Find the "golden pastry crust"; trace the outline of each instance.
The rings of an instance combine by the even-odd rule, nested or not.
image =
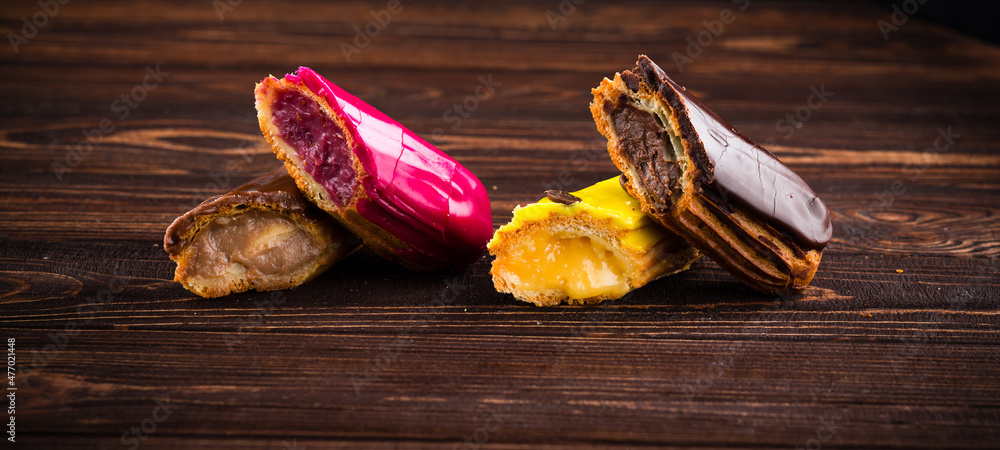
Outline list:
[[[168,227],[164,239],[164,248],[177,266],[173,279],[198,296],[212,298],[251,290],[264,291],[285,289],[297,286],[316,277],[336,262],[359,248],[360,240],[345,230],[327,215],[310,204],[300,193],[283,168],[278,169],[228,193],[210,198],[178,218]],[[291,267],[280,267],[275,263],[286,263]]]
[[[709,139],[732,145],[739,139],[747,145],[748,152],[757,152],[775,162],[770,166],[757,165],[745,175],[761,177],[761,170],[770,170],[801,187],[805,184],[771,155],[731,127],[674,83],[645,56],[641,56],[636,68],[616,75],[614,80],[605,79],[593,92],[592,114],[598,129],[608,140],[608,151],[613,161],[628,179],[624,186],[630,194],[641,202],[643,210],[706,254],[746,284],[761,292],[779,294],[799,292],[807,286],[817,271],[829,233],[829,218],[824,205],[806,185],[803,191],[815,196],[808,205],[817,225],[806,229],[806,238],[791,236],[787,229],[780,229],[769,217],[733,199],[738,193],[718,187],[716,169],[706,149]],[[722,125],[717,129],[705,129],[708,122]]]

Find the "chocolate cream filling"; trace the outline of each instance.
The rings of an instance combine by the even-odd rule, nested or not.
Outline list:
[[[603,108],[609,109],[613,124],[624,152],[632,157],[633,161],[640,161],[636,167],[642,176],[642,180],[632,180],[642,184],[652,195],[662,210],[669,210],[682,193],[677,189],[680,178],[680,171],[672,145],[667,145],[669,138],[659,118],[649,112],[643,111],[631,105],[625,95],[619,97],[617,105],[606,103]]]
[[[305,170],[313,179],[327,190],[333,202],[339,207],[343,207],[351,201],[357,185],[354,169],[350,155],[351,150],[343,131],[332,119],[326,116],[316,102],[297,91],[278,89],[271,107],[273,123],[280,135],[296,152]]]
[[[197,279],[210,279],[229,276],[239,278],[250,276],[250,278],[292,276],[309,267],[319,255],[322,249],[307,232],[299,227],[286,215],[273,211],[257,209],[248,209],[241,213],[231,216],[220,216],[200,230],[194,237],[189,247],[193,253],[185,275]]]

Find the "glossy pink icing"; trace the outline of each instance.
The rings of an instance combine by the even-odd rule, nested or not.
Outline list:
[[[361,182],[371,201],[361,201],[357,206],[358,213],[374,224],[384,229],[417,250],[398,250],[399,255],[415,262],[441,266],[439,259],[461,265],[473,262],[480,257],[493,232],[490,202],[485,187],[471,171],[437,148],[383,113],[342,89],[307,67],[300,67],[296,74],[290,74],[285,77],[289,82],[306,86],[309,90],[325,99],[341,116],[350,127],[359,144],[352,149],[370,177]]]

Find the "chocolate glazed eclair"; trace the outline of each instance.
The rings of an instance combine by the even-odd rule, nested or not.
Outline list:
[[[678,234],[745,283],[761,292],[779,294],[799,292],[808,285],[816,272],[832,230],[829,214],[825,205],[803,180],[769,152],[745,136],[670,78],[648,57],[641,55],[635,68],[615,75],[614,80],[605,79],[595,90],[591,111],[600,132],[608,138],[608,150],[614,163],[623,172],[625,189],[640,202],[644,211],[666,227]]]
[[[187,289],[203,297],[210,298],[251,290],[264,291],[285,289],[297,286],[319,275],[336,262],[359,248],[361,241],[304,198],[284,168],[280,167],[268,174],[245,184],[230,192],[210,198],[178,218],[168,227],[164,239],[164,248],[177,264],[174,279]]]

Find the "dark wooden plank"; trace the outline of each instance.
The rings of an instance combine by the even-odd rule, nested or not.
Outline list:
[[[572,336],[527,340],[512,349],[510,336],[470,338],[432,334],[388,335],[249,334],[236,351],[202,333],[86,331],[74,337],[74,350],[66,350],[50,361],[44,377],[33,378],[18,394],[34,400],[23,406],[21,429],[29,435],[55,428],[64,433],[115,434],[146,417],[160,399],[178,407],[162,425],[163,434],[254,436],[329,436],[456,440],[478,428],[493,412],[506,415],[506,441],[545,441],[559,423],[558,438],[571,441],[652,443],[661,442],[772,446],[810,437],[824,419],[843,427],[842,445],[880,440],[911,447],[948,436],[956,447],[990,438],[997,424],[989,416],[998,392],[994,377],[983,370],[997,371],[996,346],[960,346],[933,343],[887,344],[849,342],[798,342],[780,345],[765,340],[660,340],[615,336],[599,340]],[[99,420],[80,421],[72,412],[84,406]],[[115,352],[95,351],[111,339],[121,341]],[[844,368],[844,354],[875,355],[854,360],[851,368]],[[922,424],[904,436],[897,432],[899,423]],[[753,432],[758,429],[784,429],[786,435]],[[15,333],[26,345],[37,345],[26,334]],[[978,375],[960,369],[972,365],[979,367]],[[728,430],[706,441],[717,429]],[[920,345],[912,353],[906,345]],[[622,437],[621,429],[634,431]]]
[[[1000,442],[1000,238],[1000,106],[1000,48],[912,18],[886,41],[876,25],[893,11],[867,2],[824,3],[744,2],[583,2],[554,25],[546,14],[573,2],[402,2],[403,10],[348,61],[339,46],[388,4],[379,2],[242,2],[220,18],[210,1],[116,2],[67,2],[27,44],[0,52],[0,320],[0,338],[17,342],[17,442],[32,448],[97,448],[144,447],[316,448],[659,448],[670,445],[709,448],[995,448]],[[197,298],[171,281],[173,266],[161,248],[162,232],[174,217],[209,196],[233,187],[277,165],[258,131],[250,91],[258,79],[309,65],[434,142],[473,170],[490,190],[495,226],[506,222],[514,205],[535,201],[548,186],[574,190],[615,174],[589,115],[590,91],[602,78],[632,66],[637,53],[647,53],[744,132],[766,144],[810,183],[832,209],[835,235],[812,287],[801,295],[779,299],[753,293],[709,260],[600,307],[535,308],[493,291],[488,257],[458,273],[413,274],[362,251],[309,284],[280,294],[248,293],[210,300]],[[671,59],[727,7],[736,18],[681,71]],[[25,0],[0,10],[0,30],[15,33],[40,5]],[[483,78],[500,84],[458,123],[445,114],[473,94]],[[819,86],[835,94],[796,129],[786,125]],[[85,138],[107,118],[112,126],[89,151]],[[118,100],[133,91],[143,99],[125,115]],[[154,88],[141,88],[148,69],[164,74]],[[942,130],[955,141],[931,151]]]

